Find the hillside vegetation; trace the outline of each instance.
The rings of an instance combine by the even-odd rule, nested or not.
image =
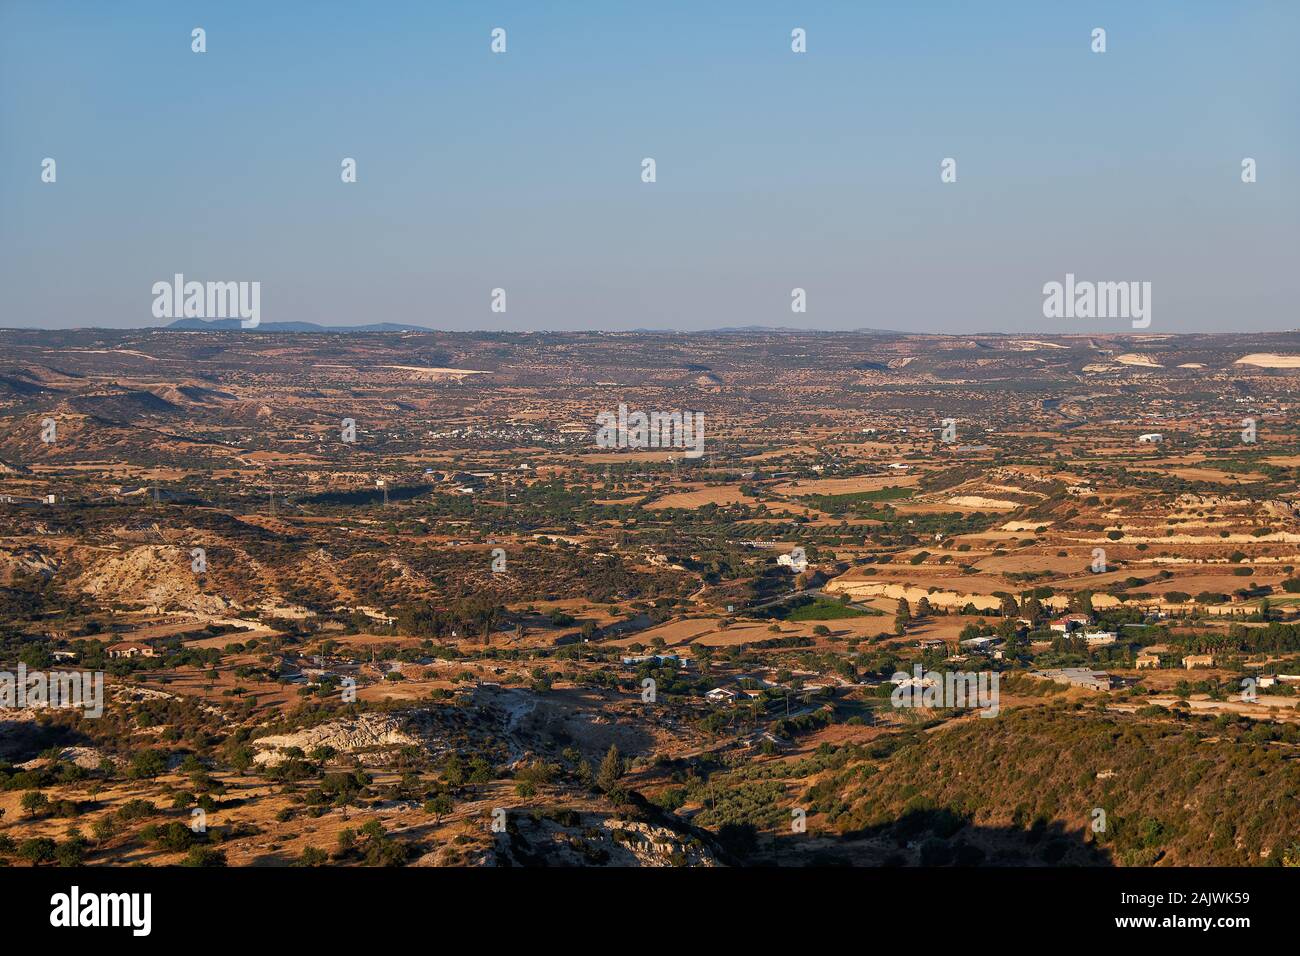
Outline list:
[[[1116,865],[1262,865],[1296,859],[1300,830],[1300,767],[1295,746],[1279,728],[1207,719],[1146,721],[1132,716],[1080,714],[1056,706],[1009,711],[996,719],[968,721],[939,732],[918,735],[883,760],[845,759],[840,767],[822,776],[809,790],[813,811],[824,813],[832,828],[847,837],[886,836],[908,840],[922,836],[959,841],[967,828],[1011,832],[1054,827],[1075,837],[1043,852],[1049,857],[1070,850],[1065,842],[1088,843]],[[1105,830],[1094,833],[1091,825],[1098,807],[1105,812]]]

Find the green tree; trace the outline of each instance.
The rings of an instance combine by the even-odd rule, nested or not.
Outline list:
[[[35,864],[49,862],[55,859],[58,847],[53,839],[42,837],[25,840],[17,846],[17,855],[22,859]]]
[[[454,808],[454,803],[450,795],[446,793],[440,793],[425,802],[424,807],[425,812],[435,816],[435,822],[440,822],[442,817],[451,813]]]
[[[29,791],[24,793],[21,799],[20,804],[22,808],[29,816],[34,817],[40,813],[47,812],[49,805],[49,800],[43,792],[39,791]]]
[[[315,847],[308,846],[303,850],[298,862],[298,866],[309,867],[318,867],[326,864],[328,860],[328,854],[325,850]]]
[[[132,757],[127,776],[131,779],[143,779],[157,777],[166,771],[166,754],[163,750],[149,749],[138,752]]]
[[[596,781],[597,785],[601,790],[608,791],[615,787],[626,771],[625,761],[616,745],[612,744],[603,760],[597,773]]]

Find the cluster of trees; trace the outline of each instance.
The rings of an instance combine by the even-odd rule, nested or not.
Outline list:
[[[1300,651],[1300,625],[1272,622],[1263,627],[1249,628],[1237,623],[1230,625],[1226,630],[1170,632],[1170,642],[1194,653],[1208,653],[1234,651],[1251,654],[1260,653],[1280,653]]]
[[[455,601],[448,607],[440,607],[428,601],[421,601],[405,606],[398,615],[398,625],[403,632],[416,636],[440,639],[477,636],[487,645],[492,633],[505,617],[505,609],[494,595],[484,594]]]

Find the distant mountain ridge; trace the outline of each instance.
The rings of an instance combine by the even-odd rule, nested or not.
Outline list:
[[[330,333],[387,332],[413,331],[422,332],[435,331],[427,327],[409,324],[388,322],[341,326],[326,326],[315,323],[302,321],[280,322],[263,322],[253,328],[243,329],[240,319],[224,319],[206,320],[195,318],[184,318],[176,320],[164,327],[169,330],[192,331],[252,331]]]

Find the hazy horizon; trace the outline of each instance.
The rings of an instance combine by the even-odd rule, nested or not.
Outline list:
[[[451,10],[419,4],[282,6],[143,2],[116,9],[87,1],[0,3],[0,280],[8,294],[0,325],[15,328],[136,328],[168,325],[151,314],[152,284],[180,273],[198,282],[260,282],[262,322],[409,323],[447,331],[679,331],[771,327],[948,334],[1107,334],[1294,330],[1300,296],[1297,83],[1300,6],[1283,3],[1097,3],[1081,9],[1012,2],[989,12],[953,2],[869,10],[854,4],[753,3],[742,17],[681,3],[548,12],[518,2]],[[1070,275],[1092,282],[1150,282],[1151,325],[1135,330],[1128,319],[1045,319],[1043,285]],[[957,160],[957,182],[940,182],[940,161]],[[806,289],[807,313],[791,313],[793,288]],[[806,29],[807,53],[791,52],[792,29]],[[508,31],[505,54],[489,49],[495,27]],[[356,159],[357,182],[341,182],[342,159]],[[192,28],[206,30],[206,53],[191,52]],[[642,158],[656,159],[656,182],[641,182]],[[1257,182],[1241,182],[1244,157],[1257,161]],[[1090,33],[1106,29],[1106,53],[1090,50]],[[507,290],[507,311],[490,311],[495,288]],[[44,159],[57,161],[57,181],[41,181]]]
[[[404,332],[421,332],[461,335],[526,335],[611,334],[634,335],[676,334],[699,335],[742,333],[790,333],[797,334],[959,337],[996,337],[1027,338],[1036,336],[1085,338],[1090,337],[1163,338],[1198,335],[1228,336],[1241,335],[1277,335],[1300,334],[1300,328],[1248,330],[1196,330],[1160,331],[1136,329],[1102,329],[1054,331],[975,329],[962,332],[930,331],[865,327],[853,328],[832,328],[813,326],[798,328],[787,325],[742,325],[693,328],[637,327],[608,329],[571,327],[550,327],[531,329],[514,329],[483,327],[453,328],[383,320],[372,323],[339,322],[332,324],[314,323],[318,328],[301,329],[277,328],[277,321],[264,321],[258,328],[170,328],[171,324],[130,326],[76,325],[53,327],[0,325],[0,332],[132,332],[165,331],[194,333],[225,332],[276,334],[400,334]],[[409,326],[401,329],[370,329],[363,326],[384,324]],[[307,320],[285,320],[284,325]]]

